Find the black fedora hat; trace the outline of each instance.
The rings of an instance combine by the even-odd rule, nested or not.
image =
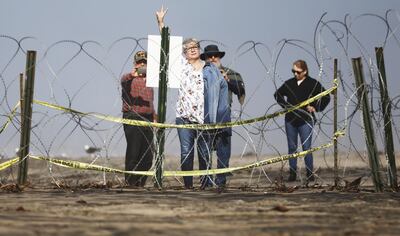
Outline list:
[[[200,57],[203,60],[205,60],[207,56],[213,56],[211,55],[217,56],[221,58],[224,57],[225,53],[226,52],[220,51],[217,45],[214,45],[210,44],[212,45],[207,45],[204,49],[204,53],[201,54]]]

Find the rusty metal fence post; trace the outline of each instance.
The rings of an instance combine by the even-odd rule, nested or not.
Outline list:
[[[388,93],[386,75],[384,60],[383,48],[380,47],[375,48],[377,64],[379,72],[378,77],[380,88],[381,101],[382,105],[382,109],[384,120],[385,144],[386,154],[388,162],[388,181],[391,187],[394,191],[398,191],[397,175],[395,155],[393,139],[392,127],[392,123],[391,118],[392,120],[391,109],[391,104]]]
[[[353,58],[352,61],[353,68],[358,98],[359,103],[362,109],[362,113],[364,128],[365,129],[366,143],[369,158],[369,162],[371,170],[372,178],[375,187],[375,191],[379,192],[383,192],[383,184],[382,186],[379,170],[379,160],[373,127],[370,115],[370,110],[368,101],[368,97],[365,83],[363,75],[363,70],[362,65],[361,58]]]
[[[26,184],[27,179],[28,167],[28,161],[27,157],[29,153],[30,137],[31,126],[32,114],[32,105],[34,90],[35,71],[36,57],[36,51],[27,51],[26,69],[25,71],[26,79],[23,83],[24,88],[22,93],[23,97],[21,100],[21,132],[19,154],[18,184],[22,185]]]
[[[337,187],[338,187],[339,183],[338,168],[338,150],[337,139],[336,137],[333,141],[334,153],[334,186]],[[338,117],[337,102],[338,98],[337,97],[337,89],[333,91],[334,103],[334,117],[333,126],[334,124],[333,131],[334,135],[336,134],[338,127],[338,122],[337,115]],[[338,77],[338,61],[335,57],[334,62],[334,80],[337,81]]]

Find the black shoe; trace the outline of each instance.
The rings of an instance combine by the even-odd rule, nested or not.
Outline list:
[[[129,187],[141,187],[140,182],[136,180],[130,179],[127,181],[126,182],[126,186]]]
[[[192,178],[183,177],[185,178],[183,178],[184,182],[183,180],[184,184],[184,188],[187,189],[193,189],[193,183]]]
[[[216,187],[218,188],[215,190],[217,190],[217,194],[218,192],[219,194],[225,192],[226,190],[226,185],[224,184]]]
[[[210,188],[214,187],[213,186],[212,184],[201,184],[200,189],[203,190]]]
[[[296,181],[297,176],[296,171],[290,170],[290,172],[288,180],[290,182]]]
[[[194,189],[193,185],[188,185],[190,184],[186,185],[186,183],[184,187],[186,189]]]
[[[200,189],[202,190],[213,187],[212,178],[213,177],[207,176],[201,176],[200,179]]]
[[[310,182],[315,181],[315,177],[313,173],[312,172],[307,170],[307,174],[306,172],[307,177],[307,181]]]

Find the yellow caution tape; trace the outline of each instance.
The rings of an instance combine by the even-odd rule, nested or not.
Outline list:
[[[4,162],[0,164],[0,171],[10,167],[19,161],[19,157],[12,159],[8,161]]]
[[[187,124],[181,125],[150,122],[120,118],[110,116],[97,113],[86,113],[82,112],[69,108],[64,107],[46,102],[37,100],[34,100],[34,103],[51,108],[83,116],[92,116],[104,120],[136,126],[140,126],[162,128],[176,128],[197,129],[206,130],[240,126],[262,121],[269,119],[291,112],[307,105],[329,94],[338,88],[336,84],[333,87],[297,105],[274,113],[251,119],[239,121],[223,123],[219,124]]]
[[[63,160],[45,157],[39,156],[29,155],[29,157],[30,157],[37,160],[44,160],[57,165],[59,166],[77,169],[92,170],[105,172],[118,173],[125,173],[137,175],[145,175],[150,176],[154,175],[154,172],[148,171],[125,171],[113,168],[105,167],[98,165],[90,164],[77,161],[68,160]]]
[[[17,109],[20,105],[20,102],[18,102],[15,106],[11,112],[8,116],[7,120],[3,126],[2,126],[0,130],[0,134],[5,130],[15,115],[15,113]]]
[[[335,133],[333,139],[335,140],[339,138],[340,136],[344,136],[345,134],[345,130],[343,129],[344,130],[340,130]]]
[[[327,148],[333,145],[332,142],[308,150],[292,154],[285,155],[257,162],[247,165],[240,167],[236,167],[216,169],[204,170],[180,171],[164,171],[162,175],[168,177],[173,176],[191,176],[210,175],[226,173],[241,170],[250,169],[283,161],[293,158],[297,158],[319,150]],[[39,156],[31,155],[27,155],[30,157],[37,160],[44,160],[59,166],[70,168],[88,170],[100,171],[104,172],[139,175],[153,176],[156,173],[153,171],[126,171],[108,167],[104,167],[99,165],[90,164],[77,161],[67,160],[63,160]],[[15,158],[0,164],[0,171],[5,169],[13,165],[19,161],[19,157]],[[345,134],[344,130],[335,132],[333,139],[337,139],[339,136],[343,136]]]
[[[318,147],[312,148],[308,150],[292,154],[289,154],[264,160],[247,165],[240,167],[236,167],[216,169],[204,170],[182,171],[164,171],[162,176],[191,176],[210,175],[227,173],[241,170],[252,169],[254,168],[272,164],[295,158],[298,158],[319,150],[333,146],[333,143],[327,143],[329,144],[322,145]]]
[[[312,148],[308,150],[292,154],[285,155],[264,160],[240,167],[236,167],[216,169],[203,170],[181,171],[164,171],[162,176],[168,177],[175,176],[191,176],[210,175],[219,174],[242,170],[250,169],[283,161],[294,158],[298,158],[319,150],[327,148],[333,145],[332,141],[331,143],[325,144],[318,147]],[[57,165],[70,168],[87,170],[91,170],[105,172],[126,174],[141,175],[152,176],[156,173],[153,171],[126,171],[108,167],[69,160],[63,160],[45,157],[39,156],[29,155],[29,157],[38,160],[44,160]]]
[[[183,171],[164,171],[162,175],[166,177],[189,176],[212,175],[232,172],[242,170],[251,169],[287,160],[294,158],[298,158],[306,155],[313,152],[330,147],[334,144],[331,142],[326,144],[304,151],[292,154],[289,154],[264,160],[247,165],[239,167],[224,168],[218,169],[201,170]],[[127,174],[139,175],[154,176],[155,172],[153,171],[126,171],[108,167],[104,167],[99,165],[90,164],[77,161],[67,160],[63,160],[39,156],[31,155],[27,155],[31,158],[38,160],[43,160],[64,167],[77,169],[90,170],[105,172]],[[18,162],[20,158],[16,158],[0,164],[0,171],[9,167]],[[345,134],[343,130],[335,133],[334,135],[334,139]]]

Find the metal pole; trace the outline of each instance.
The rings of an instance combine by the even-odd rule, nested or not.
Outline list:
[[[158,123],[164,123],[166,118],[167,84],[168,59],[169,53],[169,27],[163,27],[161,31],[161,40],[160,63],[159,83],[158,104]],[[157,150],[155,168],[155,181],[154,186],[160,189],[162,188],[163,174],[164,145],[165,143],[165,129],[161,128],[157,132]]]
[[[375,48],[377,64],[379,72],[378,76],[379,80],[381,100],[382,104],[382,110],[384,118],[385,143],[386,152],[388,163],[388,181],[391,187],[394,191],[398,191],[397,175],[395,155],[392,130],[392,126],[391,103],[389,97],[387,88],[386,71],[385,73],[384,56],[383,49],[384,48],[380,47]]]
[[[24,84],[24,74],[22,73],[20,73],[20,110],[21,122],[21,126],[23,123],[23,119],[24,115],[23,111],[24,103],[24,86],[25,82]],[[22,128],[21,129],[22,131]]]
[[[35,70],[36,58],[36,51],[27,51],[27,57],[25,75],[26,73],[26,80],[24,85],[24,89],[23,93],[24,97],[21,106],[22,114],[23,116],[21,120],[21,133],[19,155],[20,162],[19,163],[18,180],[18,184],[22,185],[26,184],[27,179],[28,165],[28,159],[26,158],[29,153],[30,135],[32,115],[32,104],[34,89]]]
[[[358,97],[359,103],[362,107],[363,119],[364,126],[366,138],[366,143],[368,151],[369,161],[373,182],[375,187],[375,191],[382,192],[383,188],[379,172],[379,162],[377,148],[375,141],[375,137],[372,123],[370,115],[370,110],[368,102],[368,97],[367,92],[365,88],[366,86],[364,80],[362,67],[361,58],[353,58],[352,60],[353,68],[357,90]]]
[[[336,137],[333,141],[334,153],[334,186],[337,187],[338,187],[339,183],[338,168],[338,152],[337,139]],[[333,130],[334,134],[336,134],[338,125],[337,126],[338,121],[337,116],[338,116],[337,109],[337,99],[338,101],[337,94],[337,89],[333,91],[334,103],[334,120],[333,124],[334,126]],[[334,62],[334,80],[337,81],[338,81],[338,61],[335,57]]]

